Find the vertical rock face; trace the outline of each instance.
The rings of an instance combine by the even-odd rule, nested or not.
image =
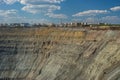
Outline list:
[[[91,30],[75,29],[53,28],[12,28],[14,29],[6,28],[1,28],[0,31],[0,79],[17,80],[70,80],[120,80],[120,31],[114,30]]]

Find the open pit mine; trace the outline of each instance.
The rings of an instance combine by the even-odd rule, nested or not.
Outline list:
[[[105,30],[81,29],[79,28],[62,28],[48,27],[45,27],[41,28],[0,28],[0,80],[120,80],[120,30],[109,30],[111,29]]]

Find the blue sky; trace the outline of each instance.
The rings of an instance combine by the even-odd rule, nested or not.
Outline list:
[[[117,24],[120,23],[120,0],[0,0],[0,23],[8,23],[21,22],[38,23],[60,23],[61,19],[64,22],[81,22],[96,23],[100,22],[111,23]]]

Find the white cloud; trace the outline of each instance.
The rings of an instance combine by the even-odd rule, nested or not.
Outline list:
[[[120,17],[116,16],[105,16],[107,17],[102,17],[101,20],[102,22],[113,23],[120,23]]]
[[[13,16],[17,14],[17,10],[13,9],[9,10],[0,10],[0,16],[3,17]]]
[[[20,0],[21,5],[22,4],[26,4],[25,5],[22,9],[22,10],[35,14],[40,13],[44,14],[44,15],[49,17],[52,18],[65,18],[67,17],[63,14],[54,14],[54,11],[59,10],[62,8],[57,4],[59,4],[65,0]]]
[[[75,22],[82,22],[82,19],[80,18],[73,18],[72,21]]]
[[[49,23],[50,21],[44,18],[40,19],[42,18],[38,19],[33,18],[35,19],[31,18],[33,19],[28,18],[24,19],[31,23]]]
[[[24,5],[29,4],[35,4],[48,3],[58,3],[58,4],[64,1],[65,0],[0,0],[0,3],[3,2],[7,4],[12,4],[16,2],[20,2],[22,4],[26,4]]]
[[[30,13],[36,14],[41,13],[45,15],[46,16],[48,16],[52,18],[65,18],[67,17],[63,14],[54,14],[54,11],[62,9],[61,8],[61,6],[59,4],[65,0],[3,0],[3,2],[5,2],[7,4],[12,4],[16,2],[18,2],[22,4],[24,4],[24,7],[23,5],[22,10]]]
[[[49,21],[48,20],[43,18],[41,19],[32,18],[28,18],[21,16],[14,16],[12,17],[8,16],[10,17],[5,18],[7,17],[3,17],[1,18],[0,16],[0,23],[32,23],[30,24],[35,23],[49,23]]]
[[[118,6],[110,8],[110,10],[115,11],[120,11],[120,6]]]
[[[68,17],[66,15],[62,14],[58,14],[50,13],[45,14],[51,18],[60,18],[58,19],[62,18],[60,19],[66,19]]]
[[[119,24],[120,22],[120,17],[116,16],[107,16],[99,18],[95,17],[89,17],[84,19],[83,22],[92,23],[108,23]]]
[[[0,14],[1,12],[0,17],[0,22],[4,23],[8,23],[12,22],[10,23],[15,22],[17,22],[24,21],[22,20],[26,18],[24,17],[19,17],[17,13],[18,13],[18,11],[14,9],[10,9],[12,10],[0,10]]]
[[[96,18],[88,17],[90,18],[86,18],[84,22],[90,23],[95,24],[93,23],[98,23],[99,22]]]
[[[107,10],[89,10],[87,11],[80,12],[78,13],[73,15],[74,17],[83,16],[94,16],[100,14],[104,14],[108,12]]]
[[[48,20],[43,18],[42,19],[30,18],[19,16],[15,16],[17,17],[10,17],[6,19],[4,19],[4,22],[9,22],[10,23],[14,22],[15,23],[48,23]]]
[[[17,15],[15,16],[10,17],[12,16],[10,16],[6,17],[8,18],[4,17],[2,22],[5,23],[22,23],[27,21],[25,17],[21,17]]]
[[[60,10],[60,6],[52,5],[46,4],[48,5],[45,4],[43,5],[27,5],[22,8],[22,10],[32,13],[35,13],[33,14],[38,13],[44,12],[42,13],[47,12],[51,12],[55,10]]]
[[[41,23],[48,22],[48,20],[47,19],[43,19],[39,18],[41,19],[37,18],[39,19],[31,18],[27,18],[23,16],[19,16],[17,13],[17,10],[11,9],[13,10],[0,10],[0,14],[1,12],[0,17],[0,23],[26,23],[24,22],[28,23],[27,22],[31,23],[32,22],[37,23]]]
[[[34,4],[35,6],[35,4],[48,3],[60,3],[64,1],[65,0],[19,0],[21,4]]]
[[[0,0],[0,2],[8,4],[12,4],[18,1],[19,0]]]

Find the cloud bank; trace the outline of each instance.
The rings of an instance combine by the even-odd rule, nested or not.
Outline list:
[[[56,10],[60,10],[60,6],[53,5],[45,4],[43,5],[27,5],[22,8],[22,10],[35,14],[38,13],[49,13],[47,12],[51,13]]]
[[[87,10],[89,11],[85,11],[77,13],[71,16],[75,17],[86,16],[94,16],[100,14],[104,14],[109,12],[106,10]]]
[[[40,14],[45,15],[42,17],[46,17],[58,19],[63,19],[68,20],[69,18],[69,21],[72,17],[74,20],[75,21],[82,21],[84,18],[84,21],[89,22],[102,22],[100,21],[105,22],[117,23],[119,22],[120,24],[120,16],[112,15],[111,14],[117,11],[120,11],[120,6],[115,6],[108,9],[102,10],[94,9],[96,10],[90,10],[79,12],[74,14],[70,14],[72,15],[68,17],[67,15],[60,13],[56,13],[56,11],[58,11],[62,10],[63,7],[61,7],[61,3],[65,1],[66,0],[0,0],[0,3],[4,4],[11,5],[17,2],[21,4],[22,4],[23,8],[22,6],[21,9],[22,11],[30,13],[30,15],[33,14],[42,15]],[[29,20],[23,17],[17,16],[19,15],[18,11],[14,9],[9,9],[11,10],[0,10],[0,19],[3,20],[5,18],[12,19],[10,20],[17,18],[15,19],[19,19],[21,20],[22,18],[26,20]],[[106,17],[102,17],[99,19],[97,19],[97,15],[101,15]],[[111,16],[110,17],[108,13],[110,13]],[[107,14],[106,16],[101,14]],[[46,21],[44,18],[42,21]],[[35,20],[34,18],[33,20]]]
[[[120,11],[120,6],[116,6],[109,9],[112,11]]]
[[[2,0],[2,2],[3,2],[10,5],[15,3],[18,2],[19,2],[19,3],[24,5],[25,6],[21,8],[21,10],[34,14],[40,14],[40,13],[45,15],[46,16],[47,16],[51,18],[65,18],[66,15],[64,14],[58,13],[60,14],[57,14],[53,13],[57,10],[61,10],[61,8],[60,3],[64,1],[65,0]]]
[[[0,10],[0,16],[3,17],[13,16],[17,14],[18,11],[14,9],[10,9],[12,10]]]

